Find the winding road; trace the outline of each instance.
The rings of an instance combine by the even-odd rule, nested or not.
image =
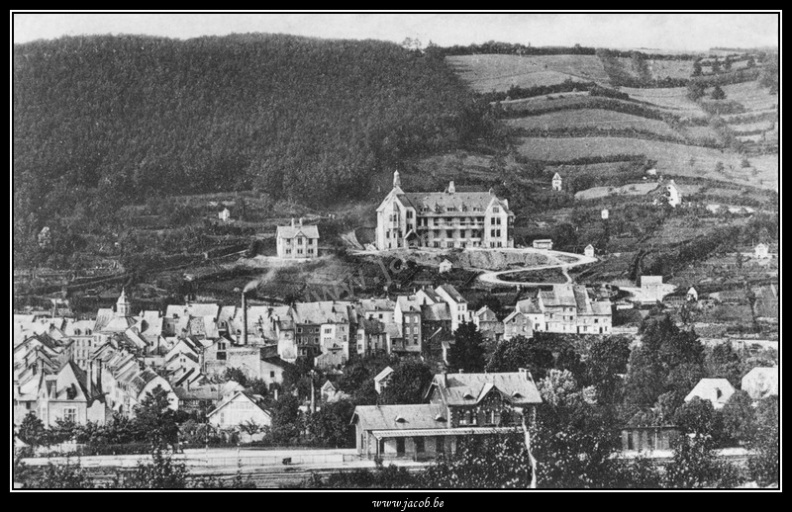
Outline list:
[[[555,260],[554,264],[527,267],[502,271],[486,272],[480,275],[478,279],[482,282],[490,284],[517,286],[526,286],[531,287],[544,286],[557,283],[515,281],[505,281],[499,277],[504,275],[524,272],[544,270],[549,269],[560,268],[567,280],[567,283],[571,283],[573,279],[567,274],[567,269],[577,266],[596,262],[599,259],[578,254],[559,251],[547,250],[528,248],[520,249],[499,249],[503,251],[510,251],[541,254],[546,256],[551,260]],[[568,262],[560,260],[560,256],[574,259],[574,261]]]

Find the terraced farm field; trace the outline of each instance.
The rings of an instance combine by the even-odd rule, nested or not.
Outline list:
[[[584,110],[560,111],[534,116],[507,120],[507,124],[513,128],[549,130],[555,130],[567,128],[634,129],[650,132],[665,136],[674,137],[679,135],[664,122],[602,109],[588,109]]]
[[[596,81],[606,83],[608,79],[598,58],[593,55],[558,55],[536,56],[496,55],[466,55],[447,57],[447,60],[460,76],[478,92],[505,91],[512,86],[528,87],[560,83],[568,78],[580,81]]]
[[[518,149],[520,153],[531,159],[553,161],[565,161],[587,157],[629,154],[642,155],[657,161],[658,169],[670,174],[695,177],[700,177],[745,184],[747,179],[757,186],[759,179],[766,180],[775,180],[778,174],[778,161],[775,155],[762,156],[751,159],[751,163],[758,171],[754,177],[740,168],[741,156],[732,152],[668,142],[619,137],[552,138],[546,137],[523,137]],[[716,162],[722,162],[727,169],[721,173],[715,172]],[[772,186],[768,182],[761,185],[765,188],[774,188],[774,181]],[[690,163],[691,158],[695,159],[691,167]]]
[[[689,139],[695,141],[713,140],[715,141],[719,140],[718,134],[710,126],[687,126],[683,128],[684,135]]]
[[[726,94],[726,98],[732,100],[736,101],[751,111],[766,110],[772,109],[777,106],[779,101],[778,94],[769,94],[767,89],[759,87],[757,81],[748,82],[723,86],[722,88]]]
[[[705,113],[701,110],[697,104],[687,98],[687,88],[631,88],[623,87],[618,90],[626,93],[632,98],[641,101],[648,102],[667,109],[677,114],[692,117],[705,117]]]

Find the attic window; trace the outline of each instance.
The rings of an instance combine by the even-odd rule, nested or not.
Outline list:
[[[405,423],[406,421],[406,419],[400,415],[398,415],[397,417],[396,415],[395,421],[401,423]]]
[[[471,399],[471,400],[475,398],[471,393],[467,392],[468,393],[465,393],[463,397],[466,399]]]
[[[437,414],[435,418],[435,421],[441,422],[445,422],[446,420],[446,418],[441,414]]]
[[[519,392],[516,391],[512,393],[512,397],[515,398],[521,398],[524,396],[519,393]]]

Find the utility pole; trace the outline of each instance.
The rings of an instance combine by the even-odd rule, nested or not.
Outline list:
[[[310,408],[311,414],[315,414],[315,398],[314,379],[315,373],[313,369],[310,370],[311,388],[311,395]]]

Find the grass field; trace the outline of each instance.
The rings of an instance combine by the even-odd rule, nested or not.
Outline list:
[[[775,121],[758,121],[760,122],[749,123],[745,123],[730,125],[730,129],[737,135],[741,133],[759,130],[768,131],[773,130],[775,126]]]
[[[448,61],[458,74],[478,92],[505,91],[513,85],[527,87],[559,83],[569,78],[574,80],[607,82],[607,77],[598,58],[593,55],[561,55],[537,56],[491,55],[448,56]]]
[[[688,78],[692,75],[693,69],[693,61],[685,60],[647,60],[647,64],[654,79],[662,79],[667,77],[676,78]]]
[[[567,128],[635,129],[655,133],[659,135],[674,137],[679,135],[662,121],[650,119],[602,109],[589,109],[583,110],[561,111],[530,117],[506,120],[510,127],[517,128],[551,130]]]
[[[631,138],[611,137],[564,138],[532,138],[526,137],[520,139],[519,152],[529,158],[550,161],[561,161],[596,156],[623,154],[638,154],[657,161],[657,171],[684,176],[701,177],[744,184],[748,174],[740,168],[741,156],[736,153],[701,147],[665,142]],[[778,159],[764,156],[752,159],[751,163],[760,172],[751,178],[752,183],[761,179],[769,180],[775,178],[778,172]],[[715,173],[716,162],[722,162],[726,168],[726,173]],[[764,188],[772,188],[769,184],[763,184]],[[694,158],[692,167],[689,161]]]
[[[690,140],[695,141],[713,140],[718,141],[720,138],[717,133],[710,126],[686,126],[682,129],[685,136]]]
[[[687,98],[687,88],[653,88],[649,89],[623,87],[619,90],[626,93],[632,98],[641,101],[648,102],[671,111],[679,115],[691,117],[705,117],[705,113],[701,110],[697,104]]]
[[[734,100],[741,104],[747,109],[751,111],[759,111],[772,109],[779,104],[778,94],[769,94],[767,89],[761,88],[756,81],[748,82],[723,86],[722,88],[726,94],[726,99]]]

